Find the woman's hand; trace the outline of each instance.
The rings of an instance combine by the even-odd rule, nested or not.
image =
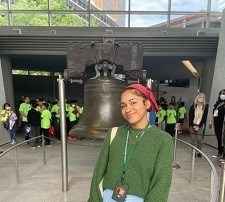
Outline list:
[[[198,127],[200,126],[193,126],[193,130],[197,132],[198,132],[200,128]]]

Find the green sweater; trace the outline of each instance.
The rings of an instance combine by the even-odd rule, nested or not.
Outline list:
[[[137,144],[129,163],[124,182],[129,186],[128,195],[135,195],[144,198],[144,202],[166,202],[167,200],[172,178],[172,167],[173,145],[172,139],[170,135],[154,126],[148,129]],[[91,185],[89,202],[99,202],[103,201],[99,187],[99,184],[104,176],[103,185],[104,189],[108,188],[109,189],[114,190],[117,181],[120,181],[123,169],[124,154],[127,134],[129,127],[124,125],[118,128],[116,135],[110,146],[111,129],[108,132],[103,144],[94,172]],[[129,144],[135,141],[135,137],[130,131],[130,140],[128,144],[128,153],[133,145]],[[138,133],[138,130],[134,131]]]

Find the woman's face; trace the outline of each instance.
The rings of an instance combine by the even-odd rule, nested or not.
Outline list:
[[[199,103],[203,103],[205,99],[205,96],[202,94],[200,94],[197,99],[198,104]]]
[[[147,109],[149,109],[151,105],[150,101],[149,100],[145,100],[144,98],[137,95],[135,95],[133,90],[128,90],[124,92],[123,92],[121,96],[120,107],[121,105],[121,112],[124,118],[132,125],[137,127],[139,126],[141,127],[146,125],[147,117]]]
[[[5,109],[7,109],[11,106],[7,104],[5,104],[4,108],[5,106]]]
[[[221,91],[221,92],[220,96],[221,94],[224,95],[225,95],[225,91]]]
[[[175,102],[175,97],[171,97],[171,102]]]

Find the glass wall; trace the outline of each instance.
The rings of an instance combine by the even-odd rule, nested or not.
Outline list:
[[[221,21],[221,13],[225,6],[225,0],[160,0],[79,0],[0,0],[0,26],[56,26],[79,27],[171,27],[194,28],[205,28],[209,27],[216,28],[220,27]]]

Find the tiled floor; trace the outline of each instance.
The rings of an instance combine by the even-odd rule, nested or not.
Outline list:
[[[46,147],[46,154],[47,164],[43,166],[43,161],[42,148],[38,148],[33,150],[27,145],[23,145],[18,148],[20,185],[16,183],[14,160],[14,152],[10,152],[0,159],[0,201],[5,202],[32,202],[36,201],[47,202],[86,202],[88,198],[90,185],[92,174],[101,146],[101,141],[91,140],[78,140],[74,141],[68,141],[68,162],[69,184],[69,189],[67,193],[62,192],[61,161],[61,142],[54,142],[53,147]],[[191,164],[191,149],[179,141],[177,144],[177,149],[176,162],[181,168],[177,170],[174,170],[172,184],[169,196],[169,202],[197,202],[209,201],[210,187],[210,167],[205,159],[196,158],[194,182],[190,184]],[[213,162],[220,178],[220,164],[218,159],[213,159],[210,157],[218,152],[215,149],[204,144],[203,151]],[[189,142],[189,137],[186,135],[178,137]],[[12,145],[5,145],[0,148],[0,150],[4,150],[10,147]]]

